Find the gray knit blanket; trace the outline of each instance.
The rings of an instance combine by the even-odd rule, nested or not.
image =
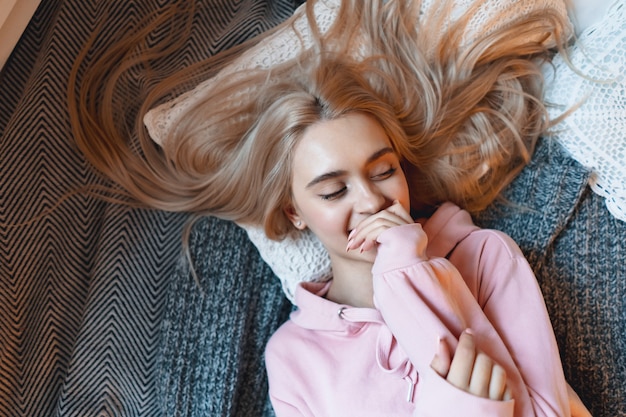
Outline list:
[[[238,226],[209,217],[198,222],[192,232],[191,251],[198,280],[193,278],[181,254],[181,230],[188,216],[152,210],[137,210],[101,201],[83,193],[62,199],[68,192],[85,185],[102,183],[73,144],[65,97],[69,71],[83,41],[94,31],[103,12],[102,2],[74,0],[43,1],[0,76],[0,416],[22,417],[57,416],[271,416],[262,353],[267,338],[286,318],[292,308],[282,295],[279,283]],[[595,416],[626,417],[626,225],[609,216],[602,201],[586,187],[587,173],[552,143],[542,141],[532,163],[506,191],[507,202],[495,204],[476,220],[482,226],[502,229],[516,239],[534,267],[554,325],[568,379]],[[296,0],[205,0],[195,22],[192,36],[173,61],[182,66],[240,42],[277,24],[293,12]],[[149,0],[110,0],[116,11],[112,32],[130,27],[160,3]]]

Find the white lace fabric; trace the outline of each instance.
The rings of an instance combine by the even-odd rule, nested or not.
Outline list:
[[[626,6],[623,0],[618,0],[613,3],[604,17],[583,31],[569,52],[570,66],[560,54],[554,61],[555,71],[552,79],[547,85],[545,101],[555,105],[548,110],[553,119],[578,105],[575,110],[553,129],[551,136],[559,142],[571,156],[592,172],[590,186],[594,192],[603,197],[611,214],[622,221],[626,221]]]
[[[245,53],[216,76],[201,83],[194,89],[176,98],[153,109],[145,115],[144,122],[152,139],[162,145],[171,127],[175,125],[183,113],[195,103],[205,98],[212,85],[240,70],[258,68],[267,68],[292,58],[312,44],[311,33],[302,5],[294,15],[292,26],[288,20],[280,30]],[[261,228],[239,225],[247,231],[250,239],[258,249],[261,256],[281,281],[285,294],[293,303],[295,288],[301,281],[326,280],[332,276],[329,255],[317,238],[309,231],[292,235],[280,243],[268,239]],[[489,0],[484,2],[472,18],[465,36],[466,40],[471,39],[474,34],[492,31],[508,23],[518,16],[548,7],[555,9],[565,17],[567,13],[564,0]],[[317,3],[315,9],[315,18],[322,32],[327,31],[334,21],[339,9],[340,0],[322,0]],[[460,17],[476,0],[455,0],[452,17]],[[423,0],[421,11],[425,12],[438,5],[439,0]]]

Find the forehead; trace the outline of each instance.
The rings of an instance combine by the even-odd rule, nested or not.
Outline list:
[[[352,113],[333,120],[319,122],[307,128],[295,149],[294,158],[294,176],[305,168],[318,174],[320,170],[348,169],[347,165],[358,163],[363,163],[374,153],[380,150],[391,146],[391,142],[379,122],[371,116],[359,113]]]

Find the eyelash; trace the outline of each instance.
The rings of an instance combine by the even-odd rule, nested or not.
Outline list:
[[[380,180],[389,178],[390,177],[396,172],[397,168],[393,167],[391,167],[391,168],[384,172],[373,177]]]
[[[339,197],[346,191],[347,187],[344,186],[339,190],[335,192],[327,194],[320,195],[320,199],[327,201],[333,200]],[[377,180],[384,180],[392,176],[398,169],[392,166],[390,169],[380,174],[374,176],[372,179]]]
[[[326,201],[333,200],[337,198],[343,194],[346,190],[346,187],[344,186],[339,190],[333,193],[320,195],[321,199]]]

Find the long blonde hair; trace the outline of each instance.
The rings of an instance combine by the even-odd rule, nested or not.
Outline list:
[[[168,46],[148,46],[144,40],[161,22],[193,12],[181,2],[167,10],[123,42],[119,42],[95,59],[84,75],[75,68],[70,89],[70,112],[77,143],[96,168],[113,181],[117,188],[106,190],[108,198],[160,209],[208,214],[245,223],[263,224],[269,237],[280,239],[291,227],[281,210],[289,200],[291,150],[305,128],[318,120],[337,118],[349,111],[369,112],[383,125],[403,161],[410,185],[413,205],[433,205],[450,200],[473,212],[488,205],[529,160],[536,140],[549,124],[541,97],[541,63],[552,54],[545,39],[554,39],[552,45],[562,45],[565,22],[549,10],[524,16],[509,25],[461,45],[465,29],[474,9],[450,25],[441,17],[418,19],[421,2],[404,0],[343,1],[336,23],[324,34],[316,28],[313,12],[315,0],[309,0],[306,7],[315,40],[314,46],[300,56],[270,69],[237,73],[215,86],[208,98],[194,106],[170,133],[161,149],[150,140],[141,122],[143,114],[159,100],[189,87],[200,78],[212,75],[258,39],[163,80],[141,99],[139,112],[134,114],[134,126],[124,118],[125,74],[166,55],[176,43],[173,35]],[[90,56],[94,48],[89,44],[83,57]],[[443,36],[439,35],[444,23],[449,25]]]

